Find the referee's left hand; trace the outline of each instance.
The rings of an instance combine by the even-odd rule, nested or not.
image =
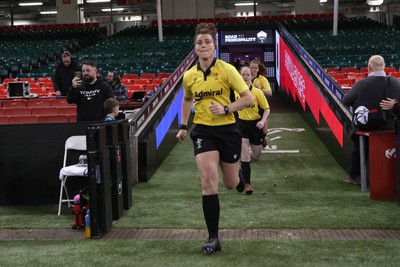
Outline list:
[[[223,115],[225,114],[224,107],[222,105],[213,103],[212,101],[211,104],[210,109],[213,115]]]

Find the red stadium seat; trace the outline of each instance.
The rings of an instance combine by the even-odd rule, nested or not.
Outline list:
[[[29,107],[48,107],[52,104],[51,103],[50,99],[31,99],[26,102],[26,106]]]
[[[37,94],[39,96],[46,96],[49,94],[46,91],[41,88],[31,88],[30,91],[31,94]]]
[[[127,88],[128,91],[139,91],[144,90],[144,86],[140,84],[130,84],[132,85],[128,85]]]
[[[0,106],[5,107],[26,107],[26,100],[20,99],[16,99],[14,100],[8,100],[2,101],[2,105]]]
[[[341,73],[343,73],[347,78],[347,74],[350,73],[357,73],[359,72],[357,68],[355,67],[345,67],[341,69]]]
[[[353,84],[351,80],[352,79],[345,78],[347,79],[340,79],[336,80],[337,84],[343,88],[348,89],[346,88],[351,88]]]
[[[51,99],[51,106],[70,106],[70,104],[65,100],[67,99]]]
[[[9,124],[9,117],[5,116],[0,116],[0,125]]]
[[[134,80],[134,84],[138,84],[145,85],[150,84],[150,80],[146,79],[136,79],[138,80]]]
[[[39,83],[30,83],[29,85],[30,89],[41,89],[41,87]]]
[[[38,123],[38,119],[37,116],[25,115],[22,115],[18,116],[10,116],[9,119],[9,124],[21,124],[34,123]]]
[[[123,79],[137,79],[139,78],[137,74],[131,74],[127,73],[123,75],[122,78]]]
[[[400,72],[391,72],[390,71],[389,76],[391,76],[395,77],[400,78]]]
[[[38,116],[38,123],[65,123],[69,122],[69,117],[68,115],[60,114],[62,115],[59,114],[55,115],[42,115]]]
[[[153,73],[144,73],[140,75],[140,79],[146,79],[151,80],[156,78],[156,75]]]
[[[21,78],[19,80],[24,82],[35,83],[35,78],[25,77]]]
[[[365,77],[364,73],[349,73],[347,77],[347,78],[351,79],[351,80],[353,84],[360,80],[365,78]]]
[[[170,73],[159,73],[157,77],[157,79],[166,79],[172,74]]]
[[[18,81],[17,78],[6,78],[3,80],[3,84],[5,84],[5,85],[10,82],[17,82]]]
[[[76,122],[77,121],[76,114],[70,114],[69,116],[68,114],[68,119],[70,123],[72,122]]]
[[[156,84],[150,84],[146,86],[146,90],[147,92],[151,90],[153,90],[153,91],[158,87],[160,86]]]
[[[71,115],[76,114],[76,108],[77,110],[76,106],[60,106],[62,107],[58,107],[58,114],[62,114]]]
[[[133,83],[133,79],[121,79],[121,81],[120,79],[121,83],[125,85],[126,86]]]
[[[51,115],[58,114],[58,109],[57,107],[53,107],[50,106],[46,107],[33,107],[31,110],[31,114],[34,115]]]
[[[38,83],[48,82],[52,82],[52,78],[50,77],[39,77],[37,80]]]
[[[360,69],[360,73],[365,73],[363,74],[368,73],[368,67],[361,67]]]
[[[154,84],[158,86],[159,86],[165,81],[162,79],[153,79],[152,82],[152,84]]]
[[[9,107],[7,108],[3,108],[4,110],[4,115],[8,116],[23,115],[31,115],[31,108],[27,107]]]
[[[384,70],[387,75],[391,72],[396,72],[397,71],[395,67],[392,66],[388,66],[387,68],[386,66]]]
[[[42,88],[46,90],[54,91],[54,85],[52,81],[45,81],[43,82],[42,83]]]
[[[344,79],[345,77],[343,73],[330,73],[330,76],[335,80],[340,79]]]

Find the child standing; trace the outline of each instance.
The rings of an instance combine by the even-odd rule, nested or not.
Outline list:
[[[106,116],[104,119],[104,121],[114,121],[119,112],[119,101],[115,98],[108,98],[104,103],[104,109],[107,115]]]

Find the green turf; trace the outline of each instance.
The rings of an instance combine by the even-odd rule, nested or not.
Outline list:
[[[200,253],[201,241],[149,241],[127,240],[85,240],[83,241],[20,241],[0,242],[0,266],[72,266],[76,267],[83,266],[149,266],[153,267],[162,266],[281,266],[377,266],[381,267],[388,266],[397,266],[400,261],[399,242],[395,241],[251,241],[222,241],[223,250],[215,255],[204,255]]]
[[[228,190],[220,184],[221,219],[219,227],[229,229],[285,228],[294,229],[400,229],[400,210],[394,201],[374,201],[369,199],[369,193],[362,193],[359,187],[344,183],[343,178],[347,173],[337,163],[314,133],[297,113],[276,113],[271,116],[270,128],[305,128],[302,132],[285,131],[269,136],[271,138],[282,137],[268,142],[281,150],[300,150],[299,154],[262,154],[260,161],[251,163],[254,194],[249,196]],[[307,241],[303,240],[279,241],[222,240],[223,252],[210,257],[200,254],[200,248],[203,240],[187,241],[96,240],[81,240],[77,241],[0,241],[0,266],[205,266],[397,266],[400,259],[400,241],[331,241],[323,240]],[[148,183],[137,183],[133,189],[133,206],[112,227],[121,229],[136,228],[205,228],[201,205],[201,192],[199,176],[195,164],[191,142],[187,140],[186,144],[177,144],[170,154]],[[0,228],[70,228],[73,223],[72,210],[64,206],[62,216],[56,216],[57,206],[0,206]]]

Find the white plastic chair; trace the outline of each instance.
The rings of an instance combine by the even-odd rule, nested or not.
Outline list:
[[[84,135],[78,135],[76,136],[72,136],[67,139],[65,143],[65,147],[63,164],[63,168],[68,167],[70,166],[66,166],[66,165],[68,153],[69,150],[80,151],[85,151],[87,150],[86,143],[86,136]],[[58,211],[58,215],[62,214],[61,213],[61,206],[63,202],[67,202],[68,203],[68,207],[71,207],[71,202],[74,201],[70,199],[66,186],[68,175],[60,175],[61,182],[59,200]],[[63,198],[63,192],[65,192],[66,198]],[[86,176],[77,174],[73,176]],[[63,169],[61,169],[60,174],[62,170]]]

